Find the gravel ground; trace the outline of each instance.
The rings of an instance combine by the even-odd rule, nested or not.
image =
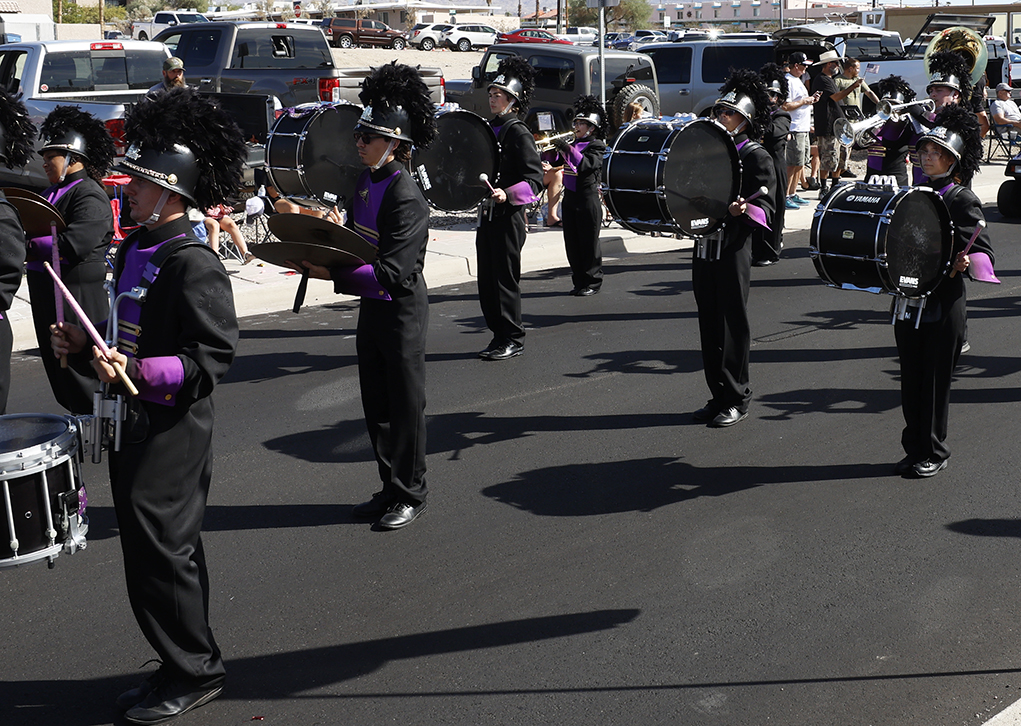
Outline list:
[[[336,63],[343,68],[373,67],[396,60],[407,65],[426,67],[442,67],[446,80],[471,78],[471,69],[480,63],[484,53],[480,51],[461,52],[437,49],[430,51],[415,50],[409,47],[401,51],[379,48],[333,49],[333,56]]]

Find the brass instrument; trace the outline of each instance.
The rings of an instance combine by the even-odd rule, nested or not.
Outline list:
[[[883,126],[887,121],[899,122],[905,117],[905,113],[916,107],[923,113],[929,115],[933,114],[935,110],[935,103],[932,99],[926,98],[903,104],[894,104],[888,99],[881,100],[877,107],[877,112],[872,116],[853,124],[845,119],[839,119],[834,122],[834,134],[842,145],[863,148],[870,146],[877,141],[876,130]]]
[[[905,112],[909,112],[913,108],[917,107],[918,112],[930,116],[935,113],[935,102],[929,98],[925,98],[906,103],[898,104],[893,104],[890,100],[886,99],[880,101],[877,108],[880,113],[885,113],[890,120],[897,122],[903,120]]]
[[[926,73],[929,74],[929,59],[933,53],[949,51],[956,53],[964,59],[969,68],[972,86],[976,86],[985,73],[988,60],[988,51],[985,41],[977,32],[962,26],[955,26],[939,32],[930,42],[925,51],[924,56]]]
[[[575,135],[573,131],[569,131],[555,134],[549,133],[535,136],[535,142],[538,152],[543,153],[555,149],[555,142],[559,140],[570,141],[574,141]]]

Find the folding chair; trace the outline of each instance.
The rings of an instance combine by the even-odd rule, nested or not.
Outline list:
[[[1007,159],[1011,159],[1021,148],[1021,142],[1018,131],[1011,124],[992,124],[988,133],[988,147],[986,159],[986,163],[990,162],[998,150],[1003,152]]]

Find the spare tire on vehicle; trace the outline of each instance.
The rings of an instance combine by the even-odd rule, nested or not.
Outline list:
[[[634,102],[639,103],[647,116],[660,117],[660,106],[658,96],[652,89],[643,84],[630,84],[621,89],[610,102],[608,112],[611,124],[615,130],[622,125],[627,117],[627,107]]]

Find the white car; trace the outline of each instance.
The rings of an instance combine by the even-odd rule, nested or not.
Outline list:
[[[482,25],[455,25],[441,35],[441,45],[445,45],[460,51],[468,51],[474,48],[485,47],[495,44],[498,33],[497,29]]]
[[[598,37],[598,29],[591,27],[568,27],[565,33],[556,35],[559,38],[570,41],[577,45],[594,45]]]
[[[430,51],[435,47],[440,44],[442,34],[455,26],[448,23],[444,24],[442,23],[424,24],[416,24],[408,33],[408,41],[411,45],[424,51]]]

